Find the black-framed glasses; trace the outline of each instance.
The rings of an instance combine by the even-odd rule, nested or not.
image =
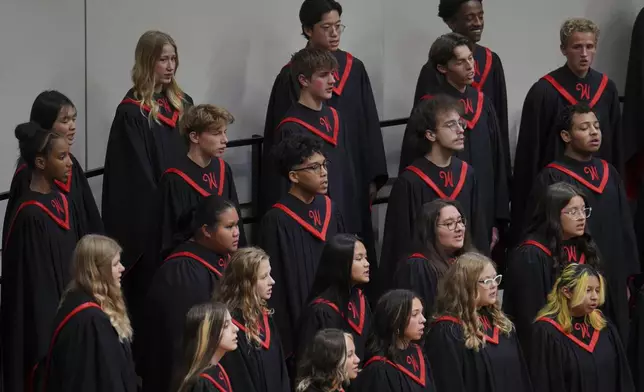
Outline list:
[[[503,275],[499,274],[493,278],[489,278],[484,280],[480,280],[477,282],[487,288],[489,288],[493,287],[493,285],[499,286],[502,281],[502,279]]]
[[[317,174],[321,174],[321,170],[323,167],[326,171],[328,168],[328,164],[332,161],[328,160],[323,161],[325,162],[319,163],[315,163],[305,167],[294,169],[291,170],[294,171],[303,171],[305,170],[313,172]]]
[[[321,26],[321,28],[324,32],[328,34],[332,32],[333,31],[337,32],[338,34],[342,34],[346,28],[346,26],[342,24],[337,24],[335,25]]]
[[[461,224],[465,227],[466,227],[466,218],[462,217],[454,221],[450,221],[445,223],[437,223],[437,226],[443,226],[447,228],[448,230],[452,231],[456,231],[458,225]]]
[[[565,214],[569,216],[574,219],[580,219],[589,218],[591,215],[592,211],[592,207],[587,207],[583,208],[574,208],[567,210],[561,211]]]

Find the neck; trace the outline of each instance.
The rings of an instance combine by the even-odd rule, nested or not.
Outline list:
[[[435,165],[439,167],[447,167],[451,164],[451,160],[453,153],[453,151],[444,148],[434,143],[431,149],[424,157]]]
[[[220,348],[218,348],[215,353],[210,363],[212,366],[216,366],[220,361],[223,357],[226,352]]]
[[[562,240],[565,241],[569,240],[575,237],[575,235],[572,235],[565,232],[563,232],[562,235]]]
[[[203,151],[199,149],[198,145],[194,144],[191,144],[189,151],[187,155],[192,161],[198,165],[203,168],[207,167],[211,162],[211,156],[207,155]]]
[[[408,348],[410,343],[410,341],[406,338],[400,338],[396,343],[396,347],[401,350],[404,350]]]
[[[564,153],[564,155],[574,160],[582,162],[587,162],[591,160],[593,156],[592,153],[584,152],[580,152],[576,151],[569,147],[567,147]]]
[[[314,199],[317,194],[316,193],[312,193],[294,184],[290,187],[289,193],[306,204],[308,204],[312,203]]]
[[[299,103],[304,106],[316,111],[320,111],[322,108],[323,101],[316,97],[314,97],[309,93],[304,90],[302,90],[298,103]]]
[[[446,78],[447,83],[454,87],[457,90],[462,93],[464,93],[467,87],[467,85],[465,84],[459,84],[454,82],[448,78],[446,76],[445,80]]]
[[[574,309],[570,309],[570,314],[572,317],[579,318],[587,316],[583,310],[577,310],[573,308]]]
[[[156,94],[157,92],[157,94],[162,92],[163,88],[163,84],[156,84],[154,90]]]
[[[30,185],[30,190],[39,193],[44,194],[48,194],[52,192],[53,186],[53,181],[46,179],[43,175],[39,173],[35,170],[33,170],[32,173]]]
[[[574,74],[579,78],[582,79],[586,77],[589,71],[589,69],[583,70],[584,71],[574,70],[567,62],[566,64],[570,71]]]

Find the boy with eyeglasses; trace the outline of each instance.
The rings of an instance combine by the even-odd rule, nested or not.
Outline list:
[[[381,285],[386,289],[387,283],[394,274],[401,259],[412,252],[412,239],[415,235],[416,219],[420,215],[423,205],[436,199],[458,200],[464,211],[464,217],[468,224],[468,229],[473,236],[475,246],[483,252],[489,249],[489,241],[491,234],[486,228],[483,216],[475,173],[473,167],[455,156],[465,148],[465,123],[461,116],[463,111],[461,103],[455,98],[444,94],[438,94],[433,99],[420,102],[415,108],[410,119],[409,126],[414,132],[414,144],[425,153],[410,164],[399,176],[393,186],[390,196],[385,223],[383,247],[379,269]]]
[[[564,109],[560,118],[559,126],[564,155],[547,165],[536,178],[528,202],[523,221],[527,222],[550,185],[562,181],[572,184],[586,191],[588,206],[592,208],[592,216],[588,221],[590,231],[599,249],[601,256],[602,268],[606,275],[609,288],[606,312],[617,325],[623,339],[627,339],[628,333],[629,314],[627,292],[627,282],[630,277],[640,272],[637,247],[631,214],[621,177],[613,165],[602,159],[593,157],[601,148],[602,136],[599,119],[588,103],[580,102]],[[523,230],[524,224],[516,224],[512,223],[514,228]]]
[[[388,176],[386,158],[376,105],[369,77],[362,61],[348,52],[339,49],[343,31],[345,27],[341,19],[343,11],[341,4],[334,0],[304,0],[299,11],[302,35],[307,41],[306,47],[325,51],[331,54],[337,60],[338,66],[333,71],[334,80],[329,93],[324,100],[329,106],[337,109],[345,126],[344,131],[346,139],[345,148],[355,171],[355,191],[352,195],[359,233],[367,247],[370,259],[375,263],[375,237],[373,232],[370,206],[376,196],[378,190],[387,182]],[[278,142],[275,131],[289,109],[300,97],[301,83],[292,61],[283,67],[274,83],[267,109],[264,136],[264,153],[269,152],[274,144]],[[270,200],[263,200],[260,204],[260,214],[270,207]],[[272,186],[271,182],[262,181],[261,190],[270,190]],[[334,166],[340,164],[331,158]],[[337,197],[332,194],[333,199],[339,202]]]
[[[269,254],[271,265],[271,274],[276,282],[268,305],[275,310],[274,316],[286,357],[291,356],[296,348],[294,346],[299,318],[312,285],[322,251],[327,240],[338,233],[344,232],[342,217],[335,204],[327,194],[329,187],[328,169],[334,164],[327,160],[322,140],[299,132],[284,138],[273,149],[272,154],[281,175],[288,180],[290,187],[288,192],[262,217],[258,245]]]

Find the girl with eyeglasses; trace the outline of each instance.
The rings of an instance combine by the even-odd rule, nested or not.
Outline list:
[[[425,313],[431,316],[437,292],[438,282],[458,256],[473,249],[470,243],[470,235],[460,202],[442,199],[438,199],[423,205],[416,222],[415,233],[414,250],[398,267],[393,277],[393,287],[408,289],[418,294],[421,298],[425,307]]]
[[[531,392],[532,388],[527,367],[512,323],[502,311],[498,302],[499,286],[503,277],[497,274],[494,264],[490,259],[477,253],[469,252],[460,256],[439,282],[436,310],[426,342],[425,348],[434,374],[437,391],[496,392]]]
[[[534,341],[532,353],[530,357],[530,369],[535,390],[541,392],[584,392],[607,391],[631,392],[635,390],[628,362],[617,330],[613,324],[605,318],[599,307],[604,303],[606,282],[601,274],[591,265],[573,263],[565,267],[549,295],[547,304],[539,312],[536,319],[532,337]]]
[[[549,186],[527,230],[521,245],[512,252],[508,263],[503,308],[514,321],[522,347],[527,356],[530,351],[532,322],[539,310],[545,305],[547,296],[564,267],[571,263],[589,264],[596,268],[600,265],[599,253],[593,239],[588,233],[587,218],[591,216],[592,209],[587,206],[586,198],[580,190],[571,184],[560,182]]]
[[[368,352],[364,367],[355,383],[354,391],[385,392],[415,392],[440,390],[434,387],[434,375],[422,347],[418,342],[424,336],[426,319],[423,314],[423,305],[421,299],[415,294],[408,290],[397,289],[385,293],[379,300],[376,306],[374,314],[373,331],[369,339],[367,348]]]

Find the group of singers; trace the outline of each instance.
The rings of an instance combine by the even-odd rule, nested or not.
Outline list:
[[[383,141],[371,85],[362,61],[340,48],[342,6],[334,0],[304,0],[299,15],[306,46],[294,54],[275,79],[266,116],[260,181],[259,224],[253,231],[254,247],[245,234],[232,168],[223,160],[234,115],[220,106],[194,103],[174,78],[179,62],[176,42],[160,31],[144,32],[136,46],[131,88],[116,109],[106,150],[101,214],[77,159],[69,153],[76,130],[76,106],[59,91],[44,91],[34,100],[29,121],[15,127],[20,156],[12,182],[2,238],[1,364],[4,391],[331,392],[345,391],[592,392],[644,390],[644,297],[633,215],[622,179],[639,151],[632,130],[623,123],[616,85],[592,67],[600,31],[590,19],[567,19],[560,29],[560,47],[566,63],[535,82],[525,98],[513,171],[510,162],[505,76],[499,55],[478,44],[485,24],[482,0],[439,0],[438,15],[453,32],[438,37],[432,44],[415,91],[414,105],[403,139],[399,173],[391,189],[379,261],[370,207],[388,178]],[[644,54],[644,36],[633,41]]]

